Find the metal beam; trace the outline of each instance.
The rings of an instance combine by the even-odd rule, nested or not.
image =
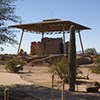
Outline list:
[[[63,46],[64,52],[64,54],[66,54],[66,50],[65,39],[65,31],[63,31],[63,40],[64,48]]]
[[[24,30],[22,30],[22,32],[19,44],[17,52],[18,55],[21,45],[24,32]]]
[[[83,55],[84,55],[84,50],[82,40],[81,36],[80,31],[78,31],[80,42]]]
[[[42,38],[44,38],[44,32],[42,32]]]

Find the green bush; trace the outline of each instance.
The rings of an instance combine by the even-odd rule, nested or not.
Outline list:
[[[95,73],[100,74],[100,57],[99,56],[95,59],[94,63],[94,67],[93,65],[92,72]]]
[[[97,52],[95,48],[88,48],[85,50],[85,54],[88,55],[97,55]]]
[[[98,74],[100,74],[100,65],[96,66],[95,65],[92,69],[92,72]]]
[[[24,62],[18,58],[14,58],[10,60],[8,60],[5,64],[5,69],[10,72],[18,73],[20,71],[18,70],[23,70],[23,68]],[[18,69],[18,67],[19,67],[19,68]]]
[[[68,58],[64,56],[60,58],[54,60],[53,58],[53,60],[49,60],[50,66],[50,72],[59,76],[60,78],[66,80],[64,81],[68,81]],[[77,76],[78,74],[79,73],[83,73],[79,70],[79,66],[77,66],[76,71]]]
[[[52,61],[51,59],[50,64],[51,62],[50,71],[51,73],[56,74],[62,79],[65,79],[67,77],[68,73],[68,66],[67,62],[68,62],[66,57],[62,57],[57,59],[56,59]]]

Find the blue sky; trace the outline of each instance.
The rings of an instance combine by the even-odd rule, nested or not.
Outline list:
[[[18,0],[16,3],[16,15],[21,16],[23,23],[29,23],[42,21],[44,19],[54,18],[58,18],[66,20],[70,20],[77,23],[87,26],[93,29],[91,30],[82,31],[81,33],[84,49],[89,48],[96,48],[97,51],[100,52],[100,43],[99,45],[100,37],[100,0]],[[29,53],[30,51],[30,45],[32,41],[40,41],[41,39],[41,35],[38,34],[28,33],[25,32],[24,35],[21,47],[22,48],[27,52]],[[4,49],[6,49],[2,52],[0,53],[17,53],[17,48],[18,46],[13,47],[9,45],[8,47],[4,46]],[[76,39],[77,51],[81,50],[79,39],[77,33],[76,35]],[[21,33],[21,30],[18,34],[17,32],[17,40],[19,41]],[[69,34],[66,34],[66,41],[70,40],[69,39]],[[54,35],[54,37],[62,37],[62,35]],[[44,37],[52,37],[53,35],[47,36]],[[17,23],[10,23],[9,25],[15,24]]]

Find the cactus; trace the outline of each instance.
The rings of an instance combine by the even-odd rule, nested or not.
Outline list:
[[[68,60],[68,66],[69,66],[68,70],[69,68],[68,73],[69,73],[68,76],[69,87],[69,91],[75,91],[76,75],[76,49],[75,36],[75,28],[73,24],[70,28],[70,38],[69,47]]]

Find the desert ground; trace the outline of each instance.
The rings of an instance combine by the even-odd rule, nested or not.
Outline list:
[[[4,65],[0,65],[0,98],[4,97],[3,96],[3,92],[5,88],[9,88],[10,94],[14,96],[12,96],[11,95],[10,100],[18,100],[18,96],[20,99],[21,100],[23,100],[23,97],[26,100],[51,100],[51,89],[52,79],[52,75],[49,71],[49,67],[47,66],[24,66],[24,71],[19,73],[20,74],[15,74],[6,72],[5,68],[4,70]],[[87,93],[86,91],[86,87],[91,84],[95,81],[96,81],[100,82],[100,76],[99,74],[95,74],[91,73],[91,65],[85,65],[80,67],[83,72],[82,76],[85,77],[89,74],[89,80],[85,79],[78,79],[76,80],[80,82],[78,83],[80,84],[76,85],[76,92],[68,92],[68,84],[65,84],[65,100],[100,100],[100,93]],[[61,100],[61,92],[62,86],[61,81],[58,76],[55,75],[54,84],[55,84],[54,91],[54,100]],[[0,99],[0,100],[4,100],[2,99]]]

